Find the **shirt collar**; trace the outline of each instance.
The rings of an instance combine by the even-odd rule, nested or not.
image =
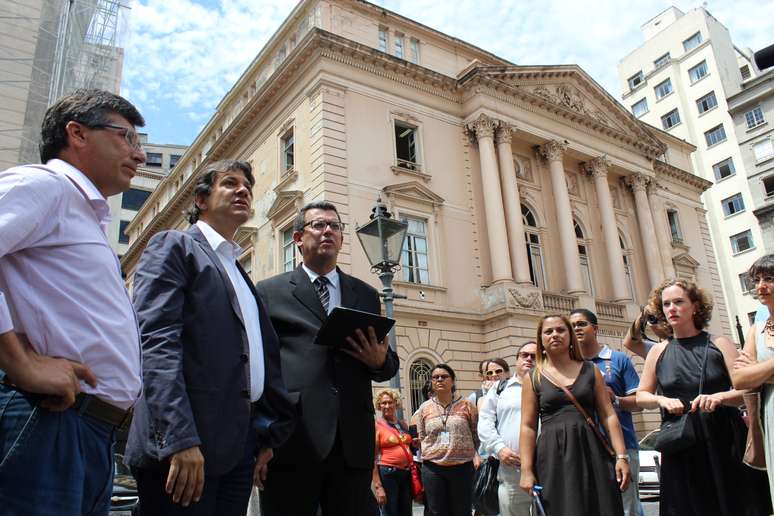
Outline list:
[[[236,260],[241,253],[241,247],[235,243],[227,240],[211,226],[203,220],[197,220],[196,225],[202,232],[212,249],[224,255],[229,259]]]
[[[603,345],[596,358],[599,358],[605,360],[610,360],[612,356],[612,351],[607,345]]]
[[[89,202],[98,218],[100,225],[106,226],[111,220],[110,209],[106,199],[99,191],[91,180],[85,174],[69,163],[60,159],[53,159],[46,162],[46,167],[69,178]]]
[[[329,285],[337,289],[339,288],[339,276],[337,268],[334,268],[333,270],[324,275],[329,281]],[[310,279],[311,282],[313,283],[320,275],[309,268],[302,262],[302,267]]]

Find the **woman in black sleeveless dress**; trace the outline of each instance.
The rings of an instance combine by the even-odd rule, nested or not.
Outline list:
[[[637,404],[644,408],[661,408],[663,421],[678,419],[685,409],[696,412],[693,418],[696,443],[684,450],[661,454],[661,471],[660,516],[754,516],[771,514],[766,475],[746,467],[741,460],[745,447],[746,428],[737,407],[742,403],[741,392],[732,389],[729,370],[738,353],[733,343],[724,337],[713,337],[702,330],[708,323],[713,306],[702,290],[692,283],[684,280],[669,280],[654,290],[650,300],[650,312],[665,318],[672,328],[674,336],[670,341],[656,345],[647,356],[637,397]],[[704,380],[701,394],[699,389],[705,353]]]
[[[522,393],[522,414],[520,440],[521,468],[520,487],[529,492],[536,483],[543,487],[543,501],[546,513],[551,516],[623,516],[621,492],[629,483],[628,459],[620,426],[608,396],[600,373],[592,363],[583,360],[574,334],[565,316],[547,316],[542,319],[538,328],[538,351],[535,371],[531,375],[531,382],[524,382]],[[617,458],[611,457],[596,434],[557,383],[566,386],[588,414],[602,423],[606,434],[610,436]],[[537,414],[541,422],[540,435],[536,442]]]

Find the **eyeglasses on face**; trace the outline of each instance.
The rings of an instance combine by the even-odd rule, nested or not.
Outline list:
[[[534,353],[520,352],[518,354],[518,358],[525,360],[529,359],[534,361],[536,358],[536,354]]]
[[[87,127],[94,129],[112,129],[120,132],[130,147],[135,150],[141,150],[141,143],[138,135],[134,128],[127,127],[115,124],[106,123],[102,124],[87,125]]]
[[[317,219],[305,223],[303,227],[311,227],[315,231],[320,232],[324,231],[326,227],[330,227],[332,231],[337,232],[343,231],[345,227],[345,223],[338,221],[329,221],[321,219]]]
[[[440,374],[431,376],[431,380],[438,382],[442,382],[450,378],[450,375],[446,374]]]
[[[591,325],[591,323],[587,321],[583,320],[579,320],[572,323],[571,322],[571,326],[574,328],[585,328]]]
[[[486,371],[486,376],[492,376],[502,374],[504,371],[504,369],[500,368],[499,369],[491,370]]]

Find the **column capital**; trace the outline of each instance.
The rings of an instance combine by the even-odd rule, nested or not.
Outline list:
[[[646,192],[648,185],[650,182],[650,178],[642,174],[633,174],[624,178],[624,183],[634,192]]]
[[[565,140],[551,140],[537,148],[539,155],[548,161],[562,161],[563,155],[569,143]]]
[[[474,134],[477,139],[485,138],[488,137],[493,138],[495,129],[499,126],[500,122],[482,113],[474,120],[466,124],[466,130],[469,132]]]
[[[594,158],[582,164],[583,170],[589,175],[593,177],[606,177],[607,175],[610,162],[606,155],[602,155]]]
[[[497,145],[504,144],[511,144],[512,140],[512,134],[515,129],[515,126],[501,121],[495,132],[496,141],[495,139]]]

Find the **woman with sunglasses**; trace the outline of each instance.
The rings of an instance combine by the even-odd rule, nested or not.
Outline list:
[[[520,487],[530,494],[536,483],[543,487],[542,499],[546,514],[553,516],[624,516],[621,492],[628,486],[630,479],[628,460],[623,434],[601,374],[594,364],[584,360],[575,334],[568,319],[561,315],[547,315],[539,321],[537,336],[538,348],[535,368],[522,387],[520,446],[521,460]],[[562,388],[566,388],[594,421],[599,421],[612,442],[615,459],[606,450],[606,444]],[[540,437],[537,438],[538,416],[541,423]]]
[[[417,422],[417,432],[421,443],[422,469],[422,479],[425,490],[425,501],[428,515],[437,516],[469,516],[471,512],[473,470],[480,465],[480,459],[476,451],[479,444],[477,430],[478,413],[474,404],[456,394],[455,380],[456,376],[452,368],[446,364],[437,364],[432,371],[433,396],[419,407]]]

